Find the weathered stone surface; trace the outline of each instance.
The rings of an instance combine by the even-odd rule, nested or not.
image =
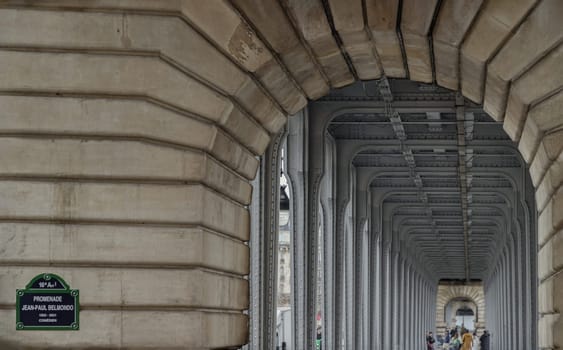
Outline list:
[[[551,241],[552,247],[552,258],[553,256],[552,265],[554,271],[558,272],[563,269],[563,229],[553,236]],[[558,307],[559,311],[563,306],[563,295],[557,299]]]
[[[211,124],[158,106],[147,101],[129,99],[41,97],[37,96],[0,96],[0,103],[2,107],[2,120],[0,124],[0,132],[10,134],[24,133],[31,134],[109,136],[143,139],[176,144],[208,151],[215,157],[250,180],[255,176],[258,162],[252,154],[221,130]]]
[[[46,344],[57,344],[58,349],[92,349],[92,344],[99,348],[116,349],[126,348],[137,349],[149,348],[170,349],[193,349],[220,348],[228,346],[245,344],[247,337],[247,316],[240,314],[234,314],[198,311],[179,312],[175,311],[147,311],[83,310],[80,316],[81,328],[80,332],[68,332],[61,342],[61,332],[14,332],[13,327],[13,321],[15,317],[15,310],[0,310],[0,344],[7,349],[44,349]]]
[[[536,105],[529,110],[524,126],[518,147],[525,161],[529,164],[533,159],[541,140],[546,133],[556,129],[563,125],[563,92],[560,92],[552,96]]]
[[[459,67],[459,48],[437,41],[433,43],[433,48],[435,60],[436,74],[436,80],[439,85],[454,90],[459,90],[459,79],[458,75]]]
[[[242,310],[248,307],[248,282],[243,279],[195,269],[163,269],[86,267],[78,268],[50,267],[49,272],[64,277],[65,281],[74,288],[80,289],[80,303],[82,308],[123,306],[128,307],[177,307],[220,308],[224,310]],[[28,267],[10,268],[2,267],[0,275],[0,305],[16,305],[12,294],[14,287],[23,288],[34,277],[44,271],[42,267]]]
[[[187,1],[181,0],[176,0],[157,2],[150,0],[122,0],[118,2],[111,0],[54,0],[35,2],[31,3],[25,0],[14,0],[9,4],[13,6],[30,7],[57,9],[64,9],[68,10],[79,9],[98,9],[102,10],[106,9],[120,10],[124,11],[129,10],[142,10],[161,13],[169,13],[178,12],[182,9],[182,4]],[[190,2],[195,0],[186,0]]]
[[[486,1],[466,37],[461,49],[461,81],[462,91],[465,96],[476,102],[481,102],[483,98],[483,94],[485,74],[485,65],[491,56],[499,47],[505,39],[534,4],[536,0],[499,0],[495,1]]]
[[[458,74],[459,68],[459,47],[474,18],[482,4],[483,0],[462,0],[460,1],[449,1],[443,2],[440,8],[433,31],[433,43],[436,79],[439,85],[455,90],[459,89],[459,78]]]
[[[442,3],[437,16],[433,31],[433,40],[445,43],[455,47],[459,47],[466,33],[479,10],[484,0],[461,0],[459,1],[447,1]]]
[[[273,60],[260,67],[255,73],[260,80],[276,98],[289,114],[294,114],[307,105],[307,99],[296,87],[292,80],[290,81],[286,71],[279,65],[277,61]]]
[[[560,316],[557,312],[553,314],[547,314],[541,316],[538,322],[538,346],[542,349],[554,349],[553,336],[553,329],[559,329],[559,326],[556,326],[557,322]]]
[[[244,14],[255,27],[260,28],[260,33],[277,54],[279,54],[284,63],[306,93],[309,98],[316,99],[328,93],[329,87],[322,74],[315,64],[307,51],[303,46],[293,27],[278,1],[274,0],[265,0],[261,1],[253,0],[237,0],[233,2]]]
[[[11,137],[0,137],[2,164],[22,156],[14,167],[5,166],[0,172],[17,179],[0,181],[0,215],[4,220],[0,225],[0,259],[6,269],[33,270],[35,265],[61,264],[64,274],[76,275],[81,269],[107,287],[111,302],[121,302],[113,292],[117,270],[126,282],[131,271],[166,271],[160,278],[169,281],[172,267],[186,279],[186,266],[193,266],[203,287],[216,289],[189,300],[180,288],[173,290],[177,298],[166,303],[191,303],[196,308],[208,305],[239,310],[247,304],[247,293],[235,287],[237,297],[231,305],[223,303],[227,291],[210,282],[201,268],[243,274],[248,271],[248,249],[241,241],[248,239],[247,210],[229,198],[244,204],[248,202],[248,180],[255,175],[256,157],[286,121],[277,104],[288,112],[302,107],[306,102],[293,80],[311,97],[324,93],[307,48],[295,43],[301,34],[279,30],[278,24],[267,26],[267,7],[248,9],[262,11],[261,34],[254,33],[228,1],[171,0],[167,1],[54,0],[35,2],[13,0],[9,6],[51,7],[27,19],[24,10],[1,10],[20,15],[0,22],[3,46],[29,46],[51,53],[1,52],[0,88],[21,94],[81,94],[90,96],[56,97],[0,96],[0,132]],[[556,132],[559,107],[548,97],[562,87],[560,70],[528,76],[545,61],[535,62],[561,32],[553,29],[560,23],[521,22],[529,10],[533,15],[550,7],[560,12],[560,5],[553,0],[487,0],[463,46],[461,63],[463,91],[472,99],[481,100],[486,64],[496,52],[514,64],[496,67],[502,85],[488,87],[491,110],[504,106],[502,81],[515,80],[508,110],[514,118],[506,124],[515,137],[524,126],[520,147],[531,167],[540,210],[540,240],[552,253],[547,270],[557,273],[540,285],[541,306],[540,343],[545,347],[562,344],[558,312],[561,308],[560,240],[563,209],[560,202],[562,131]],[[140,306],[139,310],[83,311],[83,332],[69,335],[58,348],[212,348],[235,347],[247,341],[247,317],[237,313],[173,309],[142,311],[142,304],[155,301],[128,289],[123,294],[124,300]],[[332,35],[319,0],[289,2],[292,18],[312,49],[334,88],[352,81],[352,76]],[[387,75],[405,76],[397,32],[396,14],[398,1],[366,2],[368,21]],[[359,26],[358,2],[330,1],[343,46],[361,77],[373,72],[366,37]],[[467,12],[449,23],[453,26],[439,35],[439,18],[434,40],[438,84],[456,87],[458,29],[470,22]],[[408,28],[405,42],[413,79],[428,67],[428,34]],[[13,310],[4,310],[0,316],[0,339],[22,343],[22,335],[13,331]],[[25,345],[44,349],[45,343],[59,345],[53,334],[26,334]],[[177,179],[195,184],[173,186],[131,182],[173,181]],[[270,19],[288,24],[279,7],[289,4],[285,1],[271,3],[283,17]],[[39,250],[40,245],[65,249],[61,255]],[[258,37],[265,38],[281,60],[274,59]],[[20,135],[36,135],[27,150]],[[462,1],[440,3],[445,14],[450,6],[461,6]],[[89,178],[82,183],[61,180],[66,176]],[[426,22],[426,12],[417,10],[415,21]],[[425,3],[406,1],[404,11]],[[537,17],[551,22],[554,10]],[[63,7],[91,11],[59,12]],[[238,279],[217,274],[220,281]],[[66,52],[78,48],[83,50],[80,55]],[[89,57],[79,63],[70,57]],[[100,220],[99,225],[78,222]],[[391,11],[375,11],[376,5]],[[191,212],[196,206],[207,212]],[[38,218],[42,223],[24,223]],[[405,14],[403,22],[412,22]],[[96,137],[100,140],[79,142]]]
[[[538,223],[538,243],[541,245],[547,242],[554,233],[563,228],[563,188],[560,188],[553,196],[539,216]]]
[[[271,53],[255,33],[240,17],[232,8],[227,1],[203,2],[193,1],[185,1],[182,5],[182,13],[189,18],[192,23],[209,37],[231,57],[250,72],[254,72],[273,59]],[[221,22],[216,20],[221,17]]]
[[[3,266],[0,303],[12,309],[13,294],[8,292],[49,265],[82,291],[81,331],[63,338],[40,335],[24,338],[13,332],[13,310],[4,310],[0,328],[1,348],[130,348],[212,348],[236,346],[247,342],[247,317],[237,312],[248,307],[248,282],[238,277],[249,272],[249,252],[242,240],[248,240],[248,211],[241,205],[249,202],[250,188],[247,180],[254,177],[258,162],[254,155],[269,143],[269,134],[282,128],[286,118],[255,82],[178,16],[169,16],[183,5],[176,1],[172,9],[153,1],[155,11],[167,11],[167,16],[102,12],[76,12],[1,10],[2,14],[0,41],[4,46],[23,46],[23,51],[1,51],[2,69],[2,116],[0,123],[1,162],[11,162],[14,166],[2,168],[0,215],[5,221],[0,226],[0,260]],[[101,2],[94,5],[110,8],[135,4],[125,1],[119,4]],[[52,6],[72,6],[71,2],[52,2]],[[144,289],[146,278],[157,282]],[[195,311],[206,308],[218,310],[212,313]],[[105,311],[98,308],[124,308],[118,311]],[[24,52],[32,47],[46,52]]]
[[[242,240],[248,240],[249,222],[249,214],[247,210],[201,185],[116,184],[100,183],[13,181],[2,181],[0,185],[0,192],[4,200],[0,205],[0,217],[21,220],[61,220],[79,222],[113,222],[200,225],[231,235]]]
[[[399,0],[366,0],[365,3],[369,30],[371,30],[375,43],[385,74],[389,77],[404,78],[406,74],[402,55],[399,41],[396,30],[397,24],[398,10]]]
[[[230,94],[270,131],[275,132],[280,129],[275,124],[285,123],[285,117],[256,85],[253,81],[199,34],[179,18],[129,14],[125,15],[105,13],[62,12],[13,9],[1,9],[0,16],[9,20],[0,22],[0,44],[9,46],[56,47],[104,50],[110,49],[127,50],[146,50],[159,52],[167,58],[225,93]],[[244,84],[247,89],[254,89],[254,95],[238,94]],[[35,35],[39,31],[43,36]]]
[[[537,60],[543,56],[558,42],[563,38],[563,22],[559,20],[563,9],[563,2],[556,0],[541,1],[516,32],[504,46],[489,65],[487,71],[487,78],[486,93],[484,101],[484,107],[488,114],[497,120],[502,120],[504,116],[504,110],[508,93],[508,83],[526,70]]]
[[[243,275],[249,273],[249,248],[240,241],[200,228],[153,226],[126,226],[65,224],[0,223],[0,244],[4,249],[0,257],[1,265],[50,265],[69,266],[73,264],[80,266],[128,266],[126,265],[155,267],[162,266],[174,266],[179,267],[196,266]]]
[[[0,51],[0,64],[12,67],[0,72],[0,88],[5,90],[28,91],[40,91],[56,93],[107,94],[146,96],[162,101],[222,125],[240,141],[259,154],[265,149],[269,141],[268,133],[236,107],[229,100],[190,77],[182,74],[174,68],[153,57],[130,57],[119,55],[103,55],[71,54]],[[100,67],[100,69],[91,69],[91,67]],[[137,74],[142,70],[144,74]]]
[[[375,54],[375,48],[369,37],[364,29],[365,27],[363,17],[363,6],[361,0],[329,0],[331,11],[334,21],[335,27],[339,34],[343,42],[345,50],[349,54],[359,78],[363,80],[375,79],[381,77],[381,67],[379,67]]]
[[[374,53],[375,52],[375,48],[368,35],[364,30],[355,32],[347,33],[340,33],[341,37],[344,43],[344,47],[350,56],[359,79],[364,80],[380,79],[382,72]]]
[[[552,240],[548,240],[545,244],[540,250],[538,254],[538,276],[540,280],[544,279],[550,275],[554,272],[553,259],[553,251]]]
[[[432,83],[432,69],[430,59],[430,48],[427,36],[408,33],[404,33],[403,38],[406,54],[407,52],[407,59],[409,72],[409,76],[412,80],[429,83]]]
[[[477,306],[477,317],[481,322],[485,322],[486,318],[486,314],[485,295],[483,285],[479,283],[471,283],[473,284],[461,285],[457,285],[439,284],[436,299],[436,309],[435,313],[436,317],[436,324],[443,323],[446,312],[446,308],[451,301],[457,298],[467,298],[473,301]],[[444,323],[443,328],[447,327]]]
[[[423,82],[432,82],[433,77],[432,74],[433,69],[430,58],[430,50],[428,36],[437,2],[437,0],[404,0],[402,8],[401,29],[406,53],[410,79]]]
[[[551,164],[560,156],[563,151],[563,129],[555,132],[545,135],[540,144],[533,160],[530,166],[530,176],[535,187],[538,187]]]
[[[553,292],[552,299],[554,303],[554,309],[557,312],[552,315],[553,319],[553,324],[552,328],[553,334],[553,348],[560,348],[563,344],[563,335],[561,331],[563,328],[563,320],[560,315],[560,311],[563,310],[563,274],[559,273],[552,277],[553,281]]]
[[[49,139],[4,137],[0,139],[0,163],[11,165],[0,169],[0,176],[13,177],[85,178],[89,179],[147,181],[201,182],[243,204],[250,204],[251,186],[247,181],[239,177],[204,153],[198,151],[180,150],[131,141],[89,139]]]
[[[530,163],[536,154],[539,143],[543,134],[534,120],[530,112],[525,122],[521,138],[518,147],[522,156],[527,163]]]
[[[535,65],[513,84],[509,95],[503,127],[512,140],[519,141],[529,106],[539,101],[563,86],[563,65],[560,64],[563,59],[563,45],[560,45]]]
[[[538,312],[541,314],[549,313],[553,312],[553,281],[551,278],[540,283],[538,287]]]
[[[182,5],[182,13],[198,28],[207,35],[234,60],[244,67],[248,71],[256,74],[258,78],[286,111],[292,115],[305,106],[307,100],[298,89],[290,88],[293,84],[292,80],[280,67],[268,49],[252,29],[234,10],[228,2],[224,1],[205,2],[193,1],[184,1]],[[271,79],[272,74],[276,75],[281,71],[280,75],[275,79]],[[268,67],[275,72],[268,72]],[[215,19],[221,18],[220,23]]]
[[[266,95],[262,88],[258,86],[252,78],[248,76],[244,84],[238,89],[234,95],[236,99],[243,107],[252,112],[253,117],[257,120],[271,133],[277,133],[284,126],[287,121],[286,115],[273,103],[271,99],[266,97]]]
[[[563,183],[563,155],[562,153],[558,160],[552,163],[552,164],[545,175],[542,181],[536,190],[536,203],[538,211],[541,211],[545,206],[553,194]]]
[[[284,63],[291,71],[296,80],[298,81],[307,94],[308,98],[314,100],[326,95],[330,89],[328,78],[322,71],[320,64],[314,63],[308,51],[307,51],[302,47],[282,53],[282,59]]]
[[[124,343],[129,343],[133,347],[159,347],[172,341],[177,348],[193,347],[198,348],[224,348],[228,346],[246,344],[248,336],[248,316],[241,314],[231,314],[208,312],[163,312],[155,315],[139,313],[129,313],[124,315],[123,326]],[[148,322],[144,322],[148,317],[152,319]],[[200,326],[192,328],[192,323]],[[170,328],[169,324],[178,325]],[[166,325],[166,329],[160,329],[165,327],[160,324]],[[138,336],[139,332],[145,336]]]
[[[304,38],[315,54],[329,79],[332,87],[339,87],[347,85],[353,82],[354,78],[350,72],[347,65],[333,36],[330,27],[320,0],[286,0],[290,15],[294,18],[299,31],[301,32]]]

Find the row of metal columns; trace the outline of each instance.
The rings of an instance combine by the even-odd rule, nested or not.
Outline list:
[[[385,204],[365,201],[370,208],[362,208],[354,199],[370,189],[355,188],[356,177],[348,163],[350,158],[338,157],[334,141],[328,143],[322,116],[308,117],[308,110],[290,119],[287,132],[287,171],[291,184],[293,271],[293,349],[311,349],[315,348],[318,287],[323,289],[322,330],[325,349],[411,349],[424,348],[425,333],[435,328],[437,281],[425,270],[424,265],[413,252],[408,250],[397,233],[374,212]],[[487,326],[491,331],[493,348],[532,348],[535,336],[535,307],[532,301],[536,296],[535,267],[534,236],[531,231],[535,224],[531,209],[522,204],[513,207],[512,217],[524,219],[511,225],[514,231],[502,245],[492,250],[503,252],[494,259],[495,267],[484,282],[488,308]],[[264,349],[275,325],[275,319],[265,317],[274,312],[273,305],[264,304],[276,300],[272,290],[263,287],[275,285],[275,275],[270,268],[277,260],[272,242],[276,242],[275,223],[268,215],[273,215],[272,189],[278,189],[276,158],[280,153],[271,148],[262,161],[274,175],[268,178],[268,171],[262,172],[263,182],[260,200],[253,200],[254,210],[261,212],[260,237],[271,237],[263,244],[253,244],[261,261],[253,261],[253,266],[263,266],[252,273],[251,280],[262,292],[252,297],[251,314],[262,319],[251,335],[258,349]],[[514,175],[519,195],[526,193],[522,176]],[[357,212],[366,212],[365,225],[359,224]],[[324,286],[317,286],[317,276],[320,268],[323,274]],[[318,266],[319,245],[324,253],[323,266]],[[323,240],[318,239],[319,220],[323,220]],[[529,265],[523,266],[522,261],[531,261]],[[526,310],[515,310],[515,305]]]
[[[307,206],[311,213],[318,210],[319,203],[323,203],[324,218],[334,217],[333,225],[323,225],[325,231],[324,248],[325,253],[324,266],[315,266],[324,269],[324,282],[334,284],[322,286],[325,291],[334,291],[331,305],[327,305],[323,311],[323,338],[327,349],[415,349],[425,347],[425,333],[435,328],[435,319],[437,284],[422,267],[421,262],[401,243],[398,237],[385,228],[385,232],[378,232],[374,228],[382,225],[362,225],[355,217],[360,208],[354,206],[357,193],[366,189],[356,188],[356,174],[350,170],[347,157],[340,157],[333,142],[328,142],[318,115],[308,120],[306,111],[301,117],[308,128],[308,162],[309,180],[307,186],[314,186],[319,183],[320,191],[312,189],[308,193],[319,194],[309,196]],[[306,152],[296,150],[287,157],[304,156]],[[328,202],[334,204],[333,211],[329,210]],[[289,124],[300,122],[294,118]],[[317,250],[313,247],[306,250],[310,252]],[[372,204],[373,209],[381,204]],[[312,244],[310,238],[306,244]],[[334,262],[328,261],[334,256]],[[288,139],[288,146],[293,141]],[[366,221],[373,220],[374,215]],[[310,282],[306,288],[311,288]],[[317,233],[307,232],[312,235]]]
[[[485,302],[487,306],[487,327],[491,334],[491,347],[495,349],[528,349],[533,340],[532,332],[529,326],[535,321],[529,312],[523,312],[522,308],[526,308],[529,303],[529,295],[525,295],[523,291],[526,282],[524,278],[526,274],[517,265],[521,257],[517,244],[511,239],[501,251],[495,268],[485,285]]]
[[[492,335],[491,340],[491,346],[496,349],[511,349],[521,347],[514,342],[517,340],[515,332],[517,304],[514,299],[514,277],[511,259],[510,258],[510,249],[505,248],[502,253],[501,257],[489,284],[486,286],[485,293],[486,305],[488,305],[487,327]]]
[[[292,349],[315,349],[317,305],[322,305],[322,336],[325,349],[415,349],[424,347],[426,333],[434,328],[437,284],[422,267],[421,262],[402,245],[399,238],[388,232],[378,232],[368,223],[365,228],[356,227],[354,200],[356,188],[351,184],[355,181],[353,173],[332,172],[336,164],[329,164],[331,149],[324,133],[318,133],[320,126],[308,118],[305,111],[290,120],[287,131],[287,175],[290,181],[292,222],[292,298],[293,338],[290,345]],[[248,349],[272,348],[276,324],[275,313],[276,293],[275,288],[277,275],[274,269],[277,259],[276,196],[274,189],[279,189],[278,174],[280,163],[280,149],[284,143],[279,137],[262,158],[262,171],[255,183],[260,192],[254,195],[252,211],[258,219],[253,221],[252,263],[251,314],[254,319]],[[346,200],[329,189],[342,187],[345,181],[349,190]],[[323,276],[324,286],[317,286],[319,268]],[[324,253],[322,267],[318,262],[319,246]],[[318,234],[321,219],[323,230],[322,240]],[[324,291],[319,301],[319,287]]]
[[[372,298],[368,301],[371,315],[369,328],[372,334],[369,344],[360,344],[354,348],[365,349],[391,349],[395,350],[425,348],[425,334],[435,328],[436,286],[415,268],[416,265],[399,251],[391,249],[391,245],[382,242],[375,237],[376,243],[371,245],[377,250],[371,252],[374,256],[370,265],[371,286],[375,286],[375,290],[369,291]]]
[[[530,208],[523,206],[518,208],[513,208],[515,215],[522,221],[512,223],[513,232],[507,235],[505,240],[498,243],[502,245],[497,248],[497,254],[492,272],[484,282],[485,300],[487,307],[487,328],[491,335],[490,341],[492,349],[520,349],[525,350],[534,348],[537,341],[537,312],[534,300],[537,291],[536,268],[536,252],[531,248],[535,246],[535,236],[532,232],[535,222],[534,217],[529,213]],[[526,193],[522,185],[520,189],[521,193]],[[530,262],[525,264],[521,262]]]

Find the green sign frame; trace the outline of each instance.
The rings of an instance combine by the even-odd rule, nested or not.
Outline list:
[[[79,290],[73,289],[58,275],[50,273],[43,273],[33,278],[26,286],[25,289],[16,289],[16,330],[66,330],[77,331],[80,329],[79,324],[80,302],[79,304]],[[67,326],[55,325],[49,326],[45,325],[39,326],[25,325],[21,316],[21,298],[26,295],[32,295],[37,293],[44,294],[69,295],[74,298],[74,322]],[[59,289],[51,287],[51,280],[54,285],[60,285]],[[40,286],[42,282],[43,285],[48,284],[48,287],[37,287],[38,283]]]

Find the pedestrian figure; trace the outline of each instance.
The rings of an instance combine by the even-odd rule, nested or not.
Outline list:
[[[480,346],[480,341],[478,336],[477,335],[477,331],[474,331],[473,336],[473,349],[471,350],[479,350]]]
[[[480,338],[480,340],[481,350],[490,350],[490,335],[488,331],[486,329],[483,334]]]
[[[459,350],[461,346],[461,341],[457,333],[454,333],[454,334],[450,342],[450,350]]]
[[[318,350],[322,350],[322,331],[321,327],[319,327],[317,328],[316,345],[316,349]]]
[[[426,338],[427,348],[427,350],[433,350],[434,348],[435,338],[434,340],[433,334],[432,332],[428,332],[428,334]]]
[[[443,347],[444,350],[449,350],[449,346],[451,339],[450,333],[446,328],[444,340]]]
[[[471,334],[466,330],[463,331],[462,344],[462,350],[472,350],[473,342],[473,338]]]

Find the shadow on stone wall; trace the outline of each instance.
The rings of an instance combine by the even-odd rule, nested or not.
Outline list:
[[[16,343],[0,339],[0,349],[5,350],[22,350],[27,349],[20,345],[16,344]]]

